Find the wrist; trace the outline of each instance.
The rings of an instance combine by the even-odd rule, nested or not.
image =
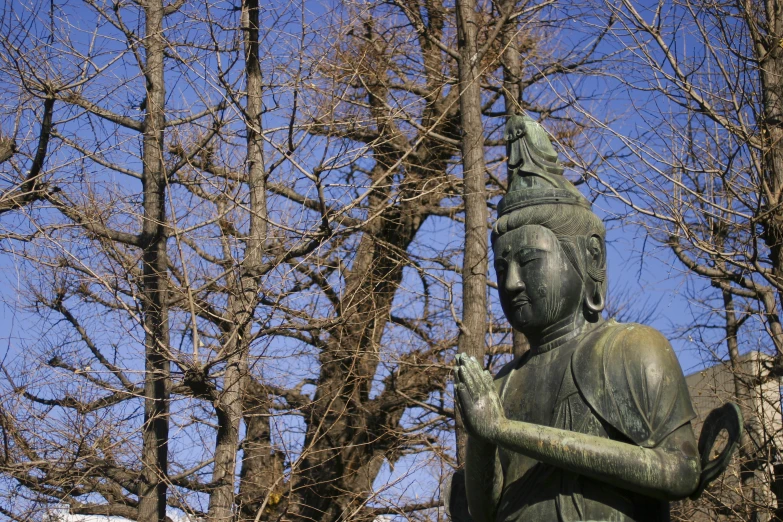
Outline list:
[[[495,423],[494,428],[491,433],[488,441],[495,445],[497,445],[502,436],[502,434],[506,432],[508,428],[508,421],[505,416],[501,416]]]

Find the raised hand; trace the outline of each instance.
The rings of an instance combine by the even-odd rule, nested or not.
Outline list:
[[[470,434],[493,443],[505,418],[500,399],[494,387],[492,376],[482,368],[476,359],[459,353],[456,358],[455,377],[455,385],[460,409],[466,426]]]

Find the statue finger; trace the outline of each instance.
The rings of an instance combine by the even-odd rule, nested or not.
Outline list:
[[[475,387],[480,390],[484,390],[485,386],[486,375],[487,373],[479,363],[474,357],[470,357],[469,367],[470,369],[470,373],[474,379]]]
[[[470,373],[473,378],[475,387],[480,390],[484,390],[484,384],[485,378],[484,374],[486,373],[483,368],[476,359],[471,357],[471,360],[469,365]]]
[[[473,399],[468,388],[463,384],[459,384],[456,389],[457,393],[457,401],[460,412],[464,416],[464,404],[472,404]]]
[[[460,366],[457,371],[459,383],[459,385],[463,387],[470,388],[471,384],[470,375],[469,370],[464,366]]]
[[[461,369],[464,367],[464,359],[462,354],[457,354],[455,357],[455,363],[452,368],[454,373],[454,379],[455,385],[461,382],[464,379],[461,379],[460,374]]]
[[[475,373],[483,370],[482,366],[481,366],[476,358],[472,356],[465,358],[466,359],[465,366],[469,367],[473,373]]]
[[[489,386],[494,388],[494,378],[492,374],[489,370],[484,370],[483,374],[485,382],[489,385]]]
[[[475,396],[475,392],[476,388],[474,384],[470,374],[466,372],[465,366],[459,366],[455,368],[454,375],[454,382],[455,392],[458,386],[467,389],[471,396]]]
[[[486,392],[490,392],[494,390],[493,378],[489,371],[483,370],[481,374],[481,383],[482,387]]]
[[[469,363],[459,368],[459,376],[461,384],[467,388],[471,394],[471,395],[475,397],[479,389],[479,385],[475,374],[474,369]]]

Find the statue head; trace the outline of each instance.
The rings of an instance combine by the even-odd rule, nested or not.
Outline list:
[[[509,190],[498,206],[499,217],[493,228],[492,242],[503,310],[512,326],[526,334],[542,330],[556,323],[582,318],[591,322],[598,321],[605,302],[606,280],[605,229],[601,220],[592,212],[590,202],[562,175],[563,169],[544,129],[527,115],[509,117],[506,132],[509,176]]]

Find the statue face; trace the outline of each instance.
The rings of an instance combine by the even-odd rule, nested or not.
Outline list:
[[[550,230],[538,225],[530,225],[515,229],[500,236],[493,245],[498,285],[502,308],[512,326],[523,333],[537,333],[568,318],[572,318],[582,310],[583,283],[576,270],[565,256],[556,237]]]

